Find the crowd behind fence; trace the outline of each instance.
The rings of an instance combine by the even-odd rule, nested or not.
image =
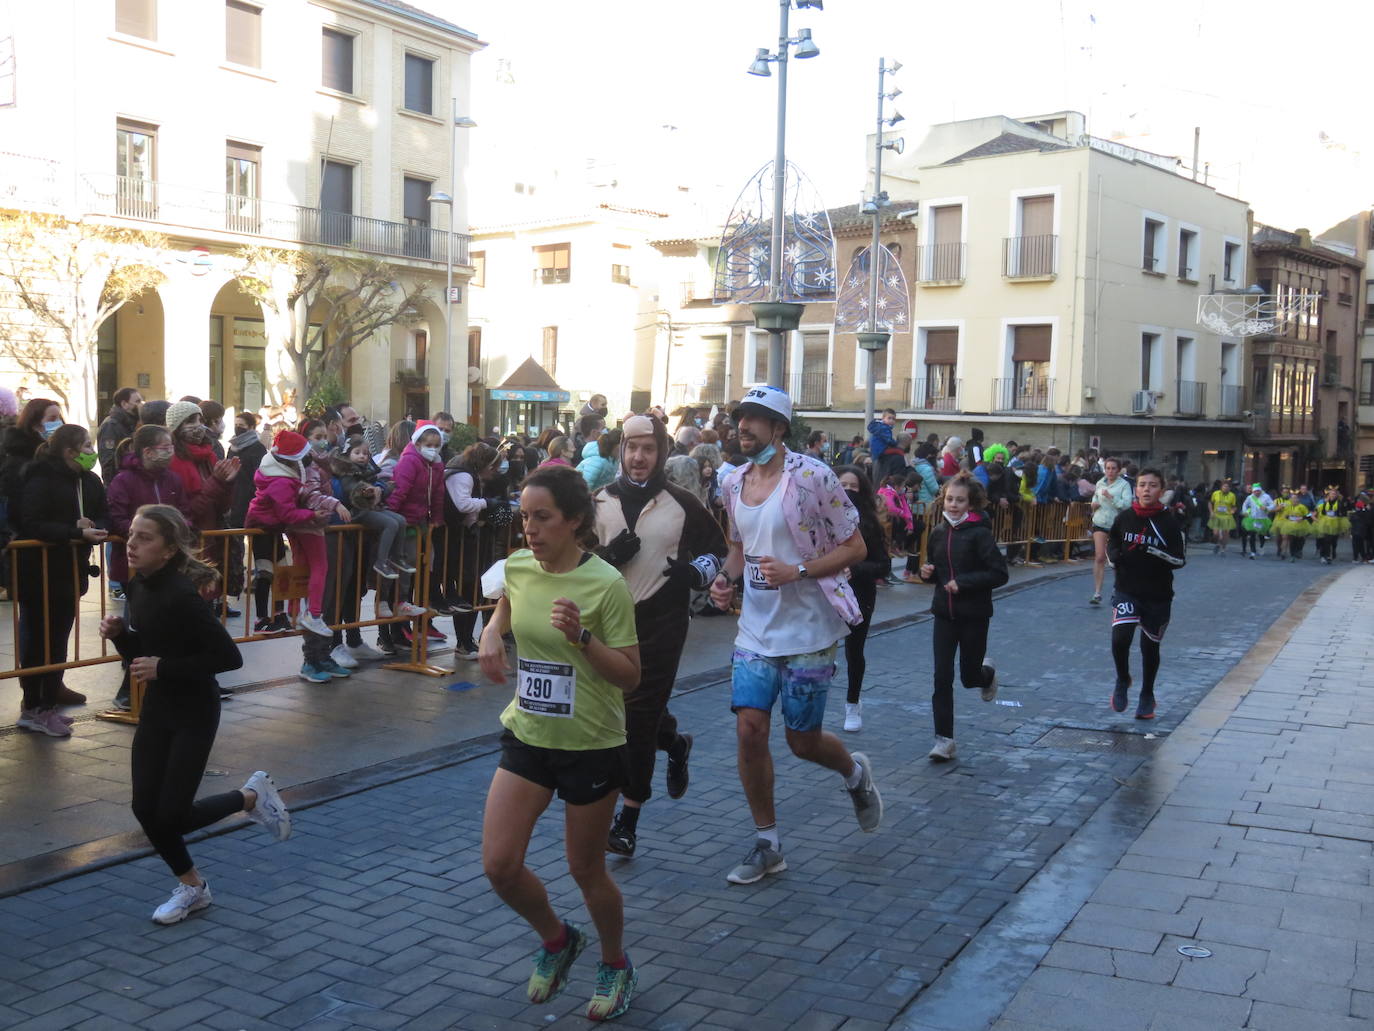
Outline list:
[[[401,579],[379,579],[375,574],[364,527],[352,523],[325,528],[332,568],[326,600],[326,622],[334,632],[412,623],[418,628],[410,637],[410,655],[383,667],[435,675],[449,672],[430,663],[428,626],[437,615],[486,612],[496,605],[482,594],[480,574],[523,544],[518,518],[503,527],[442,525],[417,531],[416,572],[411,580],[410,599],[402,596]],[[1063,560],[1071,558],[1073,545],[1091,539],[1091,508],[1087,503],[1035,503],[1017,502],[988,511],[995,537],[1010,559],[1046,557],[1061,544]],[[271,610],[296,615],[306,596],[304,566],[287,563],[281,533],[257,528],[204,530],[201,554],[221,572],[222,582],[252,583],[254,557],[250,539],[265,536],[273,539]],[[78,603],[66,655],[55,660],[46,621],[51,619],[49,557],[54,548],[90,548],[80,543],[56,544],[20,539],[7,545],[10,553],[40,549],[44,627],[42,663],[20,664],[20,605],[12,604],[11,625],[15,647],[13,667],[0,670],[0,679],[57,672],[121,660],[109,642],[100,638],[97,654],[83,654],[83,623],[93,617]],[[245,644],[282,638],[281,632],[255,632],[252,591],[244,590],[240,617],[230,617],[229,595],[220,591],[212,604],[237,644]],[[107,548],[92,548],[91,587],[98,605],[96,624],[108,614],[122,615],[123,607],[108,596]],[[394,604],[409,599],[425,608],[423,616],[376,616],[365,618],[360,600],[373,588]],[[922,565],[927,561],[929,537],[939,513],[917,502],[911,509],[918,523],[915,554]],[[73,594],[80,597],[81,553],[72,564]],[[18,562],[10,562],[10,599],[18,598]],[[889,542],[899,550],[889,527]],[[724,527],[724,511],[716,510]]]

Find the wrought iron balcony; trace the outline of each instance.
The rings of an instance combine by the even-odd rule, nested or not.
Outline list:
[[[1050,378],[1035,379],[1023,382],[1015,378],[999,378],[993,380],[993,410],[1001,412],[1011,411],[1018,412],[1048,412],[1052,410],[1054,379]]]
[[[408,224],[238,195],[199,190],[136,177],[90,174],[83,176],[85,209],[93,213],[156,223],[160,229],[191,228],[345,249],[379,256],[416,259],[442,264],[448,255],[449,232],[419,223]],[[455,265],[469,265],[469,234],[452,233],[452,260]]]
[[[418,388],[426,386],[428,382],[427,371],[427,362],[425,357],[414,357],[410,358],[399,358],[393,359],[394,371],[394,382],[404,387]]]
[[[1176,415],[1182,417],[1199,418],[1205,415],[1206,393],[1206,383],[1178,379],[1176,383]]]
[[[1057,274],[1058,235],[1035,235],[1003,238],[1003,275],[1009,278],[1034,278],[1051,276]]]
[[[967,244],[961,243],[940,243],[925,245],[917,248],[917,273],[919,282],[957,282],[965,279],[965,261]]]
[[[1217,418],[1222,419],[1240,419],[1244,417],[1243,413],[1245,405],[1244,390],[1242,386],[1222,384],[1219,390],[1219,404]]]
[[[941,411],[956,412],[960,410],[958,404],[959,380],[945,381],[936,381],[925,378],[917,378],[911,381],[912,387],[908,398],[913,410]]]

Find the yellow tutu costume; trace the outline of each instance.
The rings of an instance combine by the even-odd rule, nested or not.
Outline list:
[[[1234,492],[1217,490],[1211,494],[1211,515],[1208,521],[1208,527],[1213,530],[1236,531],[1236,526],[1235,514],[1237,510],[1237,500]]]

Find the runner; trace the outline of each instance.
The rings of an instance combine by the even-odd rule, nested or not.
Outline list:
[[[156,924],[173,924],[212,904],[211,889],[192,862],[182,836],[242,811],[282,842],[291,835],[291,819],[268,773],[256,771],[239,790],[195,799],[219,724],[220,697],[215,674],[242,667],[240,652],[193,581],[213,585],[219,574],[192,556],[192,533],[180,511],[168,505],[144,505],[135,513],[126,542],[127,564],[134,575],[126,585],[127,617],[107,616],[100,622],[99,635],[112,641],[134,675],[148,684],[131,754],[132,809],[149,840],[180,882],[169,899],[151,914]]]
[[[857,512],[840,487],[834,473],[820,462],[788,450],[783,442],[792,418],[791,397],[774,386],[751,388],[732,414],[747,464],[728,475],[721,492],[730,521],[730,548],[725,571],[714,579],[710,593],[717,608],[728,608],[737,584],[745,584],[733,662],[731,709],[737,714],[738,770],[758,836],[752,848],[726,880],[746,885],[786,869],[775,818],[773,765],[768,742],[772,708],[781,696],[787,742],[794,755],[840,773],[851,798],[861,830],[874,832],[881,822],[882,804],[867,756],[850,753],[837,736],[822,729],[827,691],[835,670],[836,644],[861,617],[859,606],[841,573],[867,556]]]
[[[597,553],[622,572],[635,603],[635,626],[643,663],[639,683],[624,699],[630,777],[622,790],[623,804],[609,833],[607,850],[627,857],[635,854],[639,810],[649,800],[657,750],[668,754],[667,787],[669,798],[681,798],[688,786],[692,735],[679,733],[677,721],[667,707],[689,627],[691,590],[705,590],[719,570],[727,548],[719,525],[694,493],[667,482],[664,470],[670,448],[665,427],[656,419],[640,415],[627,419],[621,430],[610,431],[623,439],[619,478],[595,494],[597,537],[608,544]]]
[[[1261,483],[1253,483],[1250,495],[1246,496],[1241,508],[1243,534],[1242,539],[1242,555],[1253,560],[1256,559],[1263,546],[1263,541],[1268,535],[1275,506],[1273,499],[1264,491]]]
[[[943,516],[931,532],[928,543],[929,562],[921,567],[921,579],[936,584],[931,609],[933,619],[934,685],[932,699],[935,739],[928,758],[941,762],[955,759],[953,683],[955,655],[958,651],[961,682],[965,688],[980,688],[983,702],[992,702],[997,695],[996,669],[985,661],[989,624],[993,614],[992,591],[1009,580],[1006,561],[997,545],[985,512],[987,499],[981,484],[970,474],[963,471],[945,482],[937,505]]]
[[[1109,536],[1109,556],[1115,568],[1115,588],[1112,600],[1113,609],[1112,654],[1117,674],[1110,705],[1114,712],[1125,712],[1131,680],[1129,668],[1131,646],[1137,624],[1141,628],[1142,682],[1135,718],[1154,719],[1155,710],[1154,686],[1160,663],[1160,645],[1170,618],[1174,570],[1186,564],[1186,543],[1174,519],[1162,517],[1165,509],[1158,503],[1164,484],[1162,473],[1147,466],[1136,475],[1136,501],[1116,518]]]
[[[1313,532],[1317,539],[1317,549],[1322,564],[1329,565],[1334,562],[1336,556],[1337,540],[1349,529],[1349,520],[1345,513],[1345,502],[1338,488],[1334,486],[1328,486],[1322,501],[1317,504],[1314,513]]]
[[[891,573],[892,563],[878,516],[877,504],[871,481],[858,466],[842,465],[835,468],[841,486],[859,514],[859,524],[866,550],[865,558],[851,567],[849,584],[859,605],[863,621],[852,627],[845,641],[848,684],[843,729],[848,732],[859,732],[863,727],[861,691],[866,669],[865,646],[876,604],[877,583],[886,580]],[[918,551],[913,551],[908,560],[909,565],[919,565]]]
[[[483,828],[483,871],[500,898],[531,925],[542,941],[526,991],[530,1002],[544,1004],[565,989],[570,968],[587,943],[584,931],[554,914],[544,884],[524,863],[534,826],[556,793],[565,803],[565,845],[569,867],[599,934],[602,958],[587,1016],[600,1021],[624,1014],[637,983],[637,973],[623,949],[623,901],[605,866],[604,853],[617,793],[627,780],[624,696],[639,683],[640,666],[632,599],[620,574],[584,547],[593,540],[595,510],[583,477],[570,467],[548,467],[534,471],[525,481],[520,506],[527,549],[515,550],[504,563],[504,593],[480,637],[479,658],[483,672],[497,684],[506,684],[508,669],[503,635],[513,631],[516,641],[516,695],[502,714],[501,758],[487,797]]]
[[[1286,487],[1276,507],[1275,524],[1280,543],[1280,558],[1283,558],[1283,546],[1286,542],[1289,561],[1295,563],[1302,557],[1306,538],[1311,535],[1310,514],[1308,507]]]
[[[1235,516],[1237,501],[1233,488],[1233,482],[1229,477],[1222,481],[1221,488],[1213,492],[1210,499],[1211,516],[1207,525],[1214,531],[1214,554],[1225,554],[1229,534],[1235,529]]]
[[[1107,562],[1107,541],[1111,527],[1119,513],[1129,507],[1131,500],[1131,487],[1121,475],[1121,464],[1119,459],[1109,456],[1104,463],[1104,477],[1096,484],[1091,505],[1092,514],[1091,529],[1094,546],[1094,592],[1090,601],[1091,605],[1100,605],[1103,583]]]

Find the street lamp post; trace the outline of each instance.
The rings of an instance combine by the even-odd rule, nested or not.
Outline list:
[[[457,98],[454,98],[450,118],[450,189],[448,193],[436,191],[427,198],[431,204],[446,204],[449,208],[446,255],[445,316],[445,369],[443,410],[452,414],[451,359],[453,348],[452,332],[453,256],[454,225],[456,214],[457,128],[474,128],[478,124],[469,117],[457,115]],[[465,417],[471,406],[465,405]]]
[[[786,149],[787,73],[790,47],[796,45],[798,59],[807,59],[820,54],[808,29],[801,29],[797,38],[789,37],[789,14],[793,0],[779,0],[780,15],[778,49],[775,55],[761,47],[749,69],[750,74],[766,77],[771,74],[768,63],[778,64],[778,86],[772,222],[771,226],[769,302],[751,305],[757,326],[769,332],[768,359],[768,382],[785,389],[783,382],[783,348],[786,335],[798,327],[804,305],[782,301],[783,233],[787,169]],[[823,0],[795,0],[798,9],[814,8],[823,10]]]
[[[863,210],[871,212],[872,220],[871,242],[869,250],[869,321],[870,331],[857,334],[860,346],[865,351],[867,367],[865,390],[866,418],[876,418],[876,354],[889,343],[891,333],[878,331],[878,299],[880,268],[880,228],[883,209],[889,202],[881,187],[882,175],[882,154],[884,149],[893,149],[901,153],[901,140],[885,143],[883,139],[884,129],[904,120],[899,113],[888,120],[883,117],[884,101],[900,95],[900,89],[885,93],[885,77],[900,70],[902,64],[894,60],[889,68],[885,59],[880,58],[878,69],[878,89],[874,152],[874,186],[872,198],[863,206]]]

